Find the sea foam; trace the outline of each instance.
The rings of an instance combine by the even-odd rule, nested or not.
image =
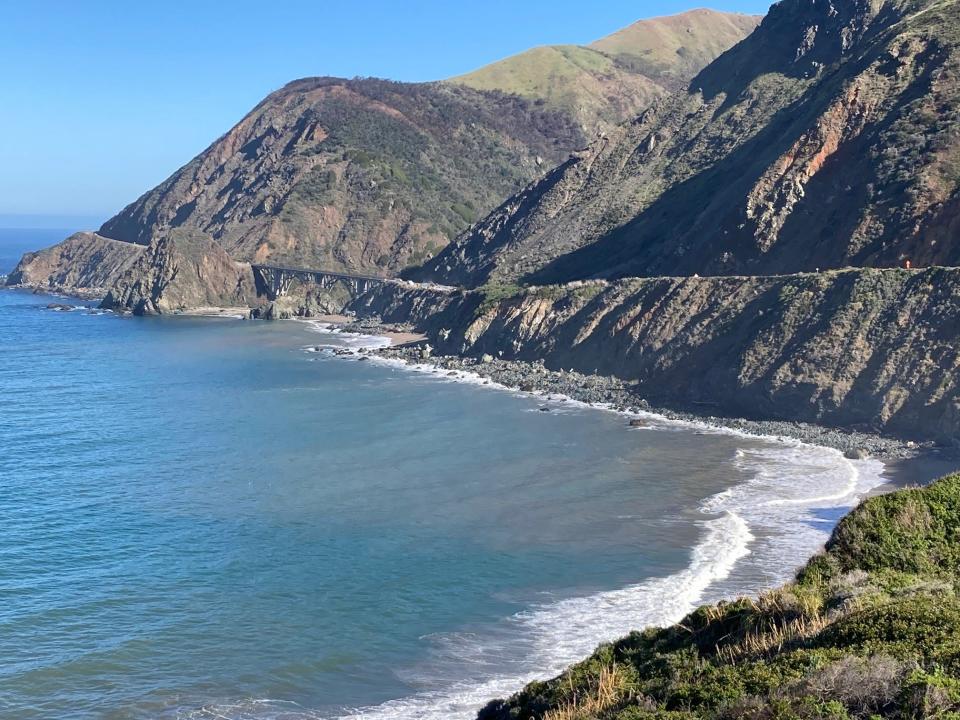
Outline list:
[[[850,461],[838,451],[783,438],[762,438],[735,430],[643,412],[624,414],[649,420],[653,431],[680,431],[739,436],[749,441],[730,460],[743,480],[702,501],[697,509],[700,539],[691,550],[689,563],[682,571],[614,590],[540,604],[504,620],[501,626],[485,634],[453,633],[429,637],[433,661],[404,679],[427,690],[372,707],[348,710],[335,716],[341,720],[430,720],[471,719],[488,700],[509,695],[533,680],[549,678],[593,651],[599,643],[614,640],[634,630],[677,622],[700,604],[757,592],[789,580],[800,566],[823,546],[837,520],[869,491],[883,483],[883,464],[876,460]],[[374,362],[444,382],[468,383],[527,396],[468,371],[446,371],[429,364],[415,364],[372,356]],[[539,395],[555,411],[616,410],[554,395]],[[358,336],[348,345],[354,349],[380,347],[372,336]],[[336,332],[333,328],[316,326],[317,332]],[[345,334],[337,337],[337,346],[346,339]]]

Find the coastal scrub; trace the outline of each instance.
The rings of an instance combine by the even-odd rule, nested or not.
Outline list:
[[[616,642],[602,645],[593,655],[551,681],[532,683],[508,700],[491,702],[480,714],[480,720],[661,720],[750,718],[782,720],[816,718],[960,718],[960,475],[950,475],[925,488],[913,488],[867,500],[840,522],[823,553],[813,558],[791,583],[757,597],[701,607],[672,627],[638,631]]]

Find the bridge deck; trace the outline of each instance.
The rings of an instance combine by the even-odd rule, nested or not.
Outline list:
[[[289,267],[285,266],[261,264],[253,264],[251,267],[294,274],[334,277],[351,280],[378,281],[385,281],[395,279],[390,276],[378,276],[346,273],[341,271],[332,271],[320,269]]]

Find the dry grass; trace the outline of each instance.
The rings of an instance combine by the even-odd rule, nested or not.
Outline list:
[[[621,702],[628,684],[629,678],[622,665],[614,663],[601,669],[599,675],[592,679],[586,690],[579,690],[573,686],[572,678],[567,678],[570,683],[569,700],[559,707],[548,712],[543,716],[543,720],[583,720],[594,717]]]
[[[717,654],[723,660],[732,664],[744,659],[771,655],[780,652],[789,645],[815,636],[835,620],[823,613],[822,600],[817,594],[804,592],[803,588],[796,585],[791,585],[764,593],[755,600],[751,600],[753,626],[744,628],[740,637],[736,641],[717,647]]]

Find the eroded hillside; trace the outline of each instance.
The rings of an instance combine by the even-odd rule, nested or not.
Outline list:
[[[960,249],[954,234],[960,182],[957,115],[960,104],[960,6],[953,0],[847,0],[832,2],[786,0],[775,5],[754,34],[706,68],[685,91],[658,102],[634,122],[621,126],[511,199],[413,276],[472,286],[490,281],[559,282],[580,278],[704,274],[773,274],[849,266],[956,265]]]
[[[377,80],[344,80],[322,78],[297,81],[268,97],[225,136],[156,189],[150,191],[102,226],[101,235],[143,245],[174,228],[208,234],[236,260],[389,273],[428,257],[497,201],[582,142],[582,133],[568,117],[518,97],[438,84],[411,85]]]
[[[471,292],[446,292],[392,283],[361,298],[349,307],[362,314],[375,313],[392,322],[412,320],[429,333],[438,352],[478,357],[486,354],[507,360],[543,361],[547,368],[613,376],[632,384],[638,401],[695,412],[752,418],[803,421],[954,442],[960,441],[960,269],[935,268],[926,270],[848,270],[773,277],[721,277],[626,279],[524,289],[490,285]]]

